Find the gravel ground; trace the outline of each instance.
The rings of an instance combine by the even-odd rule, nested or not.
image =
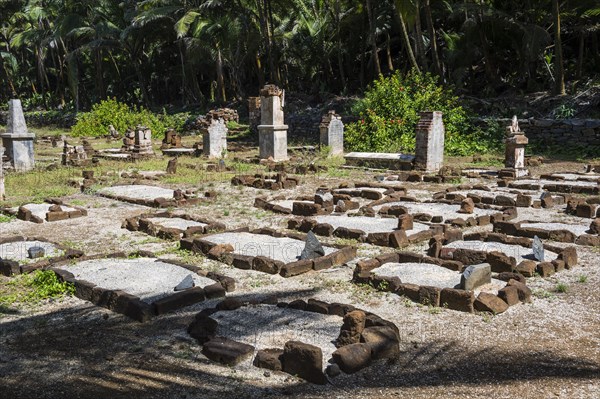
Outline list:
[[[192,262],[206,270],[214,270],[236,279],[236,292],[227,294],[243,300],[275,295],[282,301],[312,297],[330,302],[349,303],[393,321],[400,329],[401,353],[395,361],[379,361],[354,375],[342,375],[324,386],[315,386],[289,375],[252,368],[225,367],[210,361],[201,354],[201,348],[185,331],[199,310],[214,306],[218,301],[209,301],[191,306],[142,324],[75,298],[12,306],[0,313],[0,398],[88,398],[93,397],[130,398],[411,398],[567,398],[597,399],[600,387],[600,253],[597,248],[577,246],[580,265],[547,278],[529,278],[528,283],[534,293],[532,303],[514,306],[501,315],[471,314],[420,306],[395,295],[382,293],[351,283],[354,261],[345,266],[286,279],[250,270],[241,270],[201,257],[195,257]],[[168,256],[178,257],[174,244],[120,228],[124,219],[149,212],[150,208],[123,203],[102,197],[78,194],[64,200],[87,204],[88,217],[39,225],[18,220],[0,224],[2,237],[13,235],[43,236],[66,245],[82,249],[91,254],[140,249],[166,252]],[[262,189],[232,187],[227,181],[211,186],[220,195],[214,203],[185,209],[191,214],[213,218],[234,229],[245,226],[284,229],[289,218],[253,208],[254,196],[266,194]],[[336,186],[345,181],[364,181],[375,177],[369,171],[351,177],[305,176],[303,185],[295,189],[277,192],[287,198],[312,194],[319,185]],[[533,170],[535,174],[580,169],[577,163],[552,163]],[[436,192],[452,186],[401,182],[410,190]],[[392,249],[361,244],[358,251],[360,258],[371,257]],[[559,210],[544,210],[547,221],[558,221]],[[423,243],[405,249],[424,253],[427,245]],[[190,188],[206,189],[207,183],[200,182]],[[0,275],[0,283],[6,285],[9,280]],[[490,229],[488,225],[468,230]]]

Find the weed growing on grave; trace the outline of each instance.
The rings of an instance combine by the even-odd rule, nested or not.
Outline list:
[[[42,300],[50,298],[59,298],[68,295],[72,295],[76,292],[73,284],[66,282],[61,282],[53,271],[44,271],[38,270],[33,273],[18,275],[12,278],[4,284],[0,284],[0,313],[3,313],[5,308],[16,303],[36,303]]]
[[[562,293],[567,293],[569,288],[568,289],[568,285],[565,283],[558,283],[556,287],[556,291]]]
[[[482,312],[482,321],[486,323],[492,322],[491,321],[492,314],[489,312]]]
[[[230,215],[230,211],[229,210],[225,210],[223,214],[225,215],[223,216],[227,216],[226,217]]]
[[[410,308],[414,307],[414,304],[410,299],[406,298],[404,300],[404,306],[408,308]]]
[[[586,283],[588,280],[588,276],[586,275],[581,275],[579,276],[577,281],[580,283]]]
[[[8,223],[14,220],[15,218],[15,216],[9,215],[0,214],[0,223]]]
[[[339,238],[335,238],[334,242],[336,245],[351,246],[356,246],[360,243],[355,239]]]
[[[458,177],[458,178],[451,179],[447,181],[447,183],[455,185],[459,185],[463,183],[463,179],[462,177]]]
[[[531,293],[536,297],[542,299],[551,299],[555,296],[552,293],[544,289],[536,289]]]
[[[430,306],[429,305],[428,310],[429,314],[436,315],[436,314],[440,314],[442,310],[440,307]]]

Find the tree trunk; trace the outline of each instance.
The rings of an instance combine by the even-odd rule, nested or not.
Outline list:
[[[381,74],[381,68],[378,55],[378,51],[376,41],[376,28],[374,19],[373,12],[371,5],[371,0],[366,0],[366,8],[369,26],[369,33],[371,49],[372,53],[372,57],[374,64],[374,71],[377,78]]]
[[[136,74],[142,95],[142,100],[145,106],[149,106],[150,103],[149,96],[146,85],[145,79],[142,72],[141,65],[141,61],[134,58],[133,62]]]
[[[583,66],[584,59],[585,45],[585,35],[583,27],[582,26],[580,31],[579,38],[579,48],[577,64],[577,71],[576,75],[577,79],[581,79],[582,78]]]
[[[217,75],[218,95],[220,100],[224,103],[227,101],[226,96],[224,80],[223,69],[222,56],[221,51],[219,45],[216,45],[217,51],[216,69]]]
[[[394,71],[394,67],[392,58],[391,53],[391,41],[389,33],[386,36],[386,54],[388,66],[388,70],[392,72]]]
[[[431,0],[425,0],[424,4],[426,20],[429,34],[430,38],[430,44],[433,62],[435,73],[439,76],[443,78],[443,72],[438,51],[436,34],[433,22],[431,7]]]
[[[555,55],[554,65],[555,79],[554,94],[559,95],[565,95],[565,82],[562,46],[561,34],[559,1],[557,0],[553,0],[552,4],[554,20],[554,33]]]
[[[396,6],[394,1],[394,8],[395,10],[394,15],[397,21],[397,24],[400,26],[402,35],[402,40],[408,56],[411,68],[420,73],[420,69],[416,60],[412,47],[405,22],[400,10]]]
[[[343,55],[342,46],[343,46],[341,36],[340,30],[340,26],[341,22],[339,16],[341,12],[341,8],[340,1],[336,0],[334,6],[334,13],[333,18],[336,23],[337,52],[337,57],[339,73],[339,76],[341,84],[341,92],[342,94],[346,92],[346,80],[345,76]]]
[[[427,63],[425,53],[421,23],[420,8],[420,0],[415,0],[415,29],[416,41],[417,57],[420,63],[422,68],[426,70],[427,68]]]

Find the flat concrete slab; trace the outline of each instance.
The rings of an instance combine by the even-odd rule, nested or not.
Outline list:
[[[61,269],[67,270],[74,275],[75,279],[88,281],[103,289],[112,290],[121,290],[137,297],[147,303],[152,303],[161,298],[175,294],[174,288],[187,276],[191,275],[197,288],[215,284],[214,280],[202,277],[184,268],[171,264],[159,261],[153,258],[135,258],[131,259],[107,258],[79,262],[73,265],[62,266]]]
[[[176,217],[172,218],[162,217],[147,218],[155,225],[166,228],[173,228],[185,231],[190,227],[205,227],[209,225],[204,223],[203,223]]]
[[[460,285],[461,273],[447,269],[438,265],[426,263],[386,263],[371,272],[377,275],[384,277],[398,277],[404,283],[428,286],[432,286],[442,288],[454,288]]]
[[[165,188],[147,185],[125,185],[123,186],[113,186],[104,188],[98,191],[99,194],[110,197],[112,196],[117,197],[126,197],[134,199],[147,200],[152,200],[158,198],[173,198],[174,190]]]
[[[423,203],[404,201],[400,201],[396,202],[392,202],[372,207],[375,211],[379,211],[384,206],[390,206],[399,205],[407,208],[411,214],[424,213],[434,216],[443,216],[444,220],[459,218],[465,219],[469,217],[475,217],[496,214],[500,212],[499,210],[474,208],[473,213],[469,214],[459,213],[460,205],[454,205],[442,203]]]
[[[517,264],[524,260],[534,260],[532,248],[526,248],[519,245],[513,245],[495,242],[486,242],[474,240],[472,241],[456,241],[444,246],[444,248],[460,248],[472,250],[489,252],[498,251],[508,256],[515,257]],[[548,262],[557,259],[557,254],[551,251],[545,250],[545,257],[544,261]]]
[[[286,342],[291,340],[299,341],[319,347],[323,353],[323,364],[324,368],[328,365],[328,361],[336,348],[332,343],[339,334],[342,323],[342,318],[334,315],[328,315],[287,308],[279,308],[273,305],[246,306],[232,311],[226,311],[215,313],[211,317],[219,321],[216,335],[254,346],[258,350],[272,348],[283,348]],[[254,356],[240,364],[250,367]]]
[[[299,257],[305,245],[304,241],[294,239],[286,237],[273,237],[268,235],[243,232],[226,232],[203,237],[203,240],[216,244],[231,244],[234,249],[234,253],[247,256],[261,256],[287,263],[293,262],[299,259]],[[326,255],[336,251],[339,249],[323,246]]]
[[[600,174],[588,174],[568,173],[555,173],[551,176],[559,177],[564,179],[568,181],[574,181],[578,180],[583,181],[596,181],[600,179]]]
[[[330,215],[323,215],[321,216],[316,216],[315,219],[319,223],[325,223],[329,224],[335,228],[342,227],[350,229],[357,229],[365,232],[366,233],[390,232],[396,230],[398,226],[398,219],[394,218],[383,218],[358,216],[354,217]],[[411,234],[430,229],[430,226],[417,222],[413,222],[413,229],[408,231]]]
[[[414,156],[409,154],[393,153],[380,153],[358,152],[352,152],[343,156],[347,159],[377,160],[386,160],[396,161],[411,162],[414,160]]]
[[[45,251],[45,257],[54,257],[62,255],[63,251],[59,249],[52,243],[34,240],[36,241],[23,241],[1,244],[0,247],[0,258],[16,261],[20,263],[27,263],[31,261],[37,261],[40,259],[29,259],[28,253],[28,249],[34,247],[42,247]]]
[[[192,148],[172,148],[170,149],[164,149],[160,151],[162,151],[164,155],[170,156],[185,155],[194,155],[196,152],[196,150]]]

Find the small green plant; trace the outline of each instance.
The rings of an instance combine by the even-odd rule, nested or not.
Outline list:
[[[428,310],[429,314],[436,315],[436,314],[440,314],[442,310],[440,307],[430,306],[429,305]]]
[[[0,223],[8,223],[14,220],[15,218],[14,216],[10,215],[8,215],[0,214]]]
[[[35,303],[48,298],[57,298],[75,294],[75,287],[70,283],[60,281],[57,275],[52,271],[43,271],[39,270],[29,274],[24,274],[16,276],[6,284],[0,297],[0,306],[9,306],[15,303]]]
[[[562,119],[567,119],[571,118],[575,115],[576,111],[572,104],[569,104],[563,103],[554,110],[554,115],[555,119],[559,120]]]
[[[565,283],[558,283],[556,287],[556,291],[562,293],[567,293],[569,288],[567,284]]]
[[[581,275],[579,276],[577,281],[580,283],[586,283],[588,280],[588,276],[586,275]]]
[[[554,295],[550,292],[544,289],[536,289],[533,291],[533,295],[538,298],[543,299],[550,299],[554,297]]]
[[[227,217],[228,216],[230,215],[230,211],[229,210],[225,210],[223,213],[223,215]]]

